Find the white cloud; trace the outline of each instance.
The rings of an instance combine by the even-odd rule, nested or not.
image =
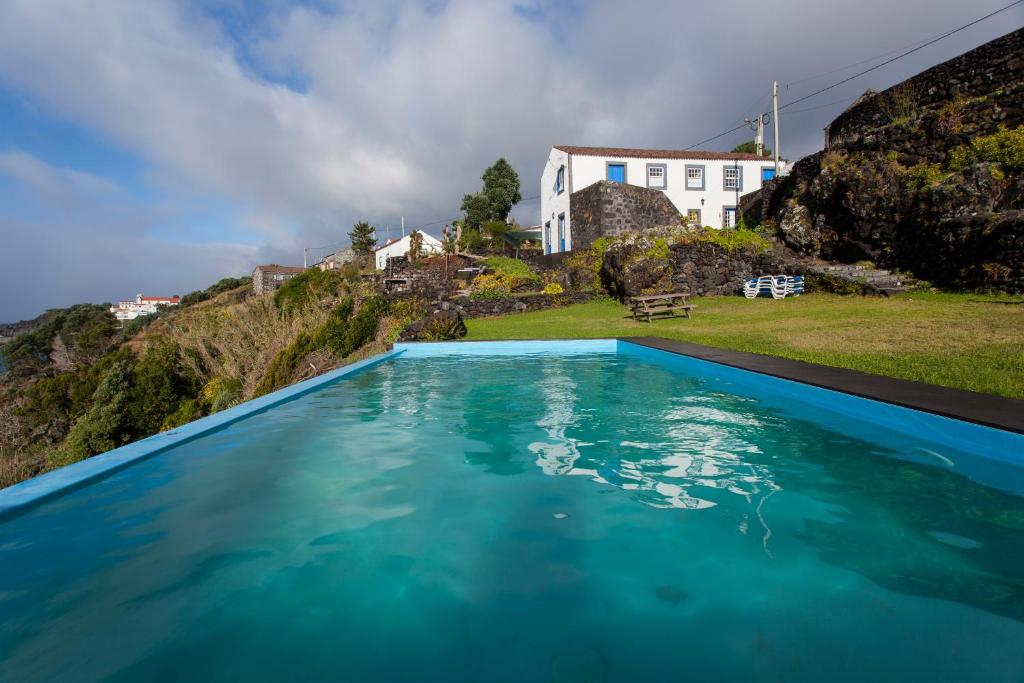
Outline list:
[[[403,213],[411,223],[455,215],[462,193],[477,188],[483,167],[504,154],[520,172],[525,196],[536,194],[541,165],[551,143],[681,147],[730,127],[767,96],[772,78],[791,80],[854,61],[945,30],[983,12],[965,5],[869,0],[858,4],[797,0],[785,4],[594,1],[571,7],[559,2],[539,6],[548,14],[526,17],[513,0],[426,2],[354,0],[326,10],[275,2],[264,16],[226,0],[214,7],[251,23],[228,34],[215,14],[168,0],[99,0],[88,3],[54,0],[5,0],[0,3],[0,81],[42,108],[86,127],[145,161],[147,178],[183,192],[217,196],[241,209],[241,217],[262,246],[254,257],[296,262],[304,245],[339,241],[354,219],[395,224]],[[1009,24],[991,21],[817,101],[827,101],[888,84],[1002,33]],[[792,157],[814,150],[821,140],[820,128],[842,105],[783,118],[783,152]],[[8,172],[32,183],[30,162],[7,157]],[[726,149],[750,136],[738,133],[708,145]],[[829,81],[825,79],[783,91],[786,99]],[[528,221],[536,211],[535,204],[518,211]],[[1023,13],[1002,15],[1017,24]]]

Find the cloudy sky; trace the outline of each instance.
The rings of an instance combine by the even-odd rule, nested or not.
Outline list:
[[[1009,3],[1005,0],[964,3],[910,0],[748,2],[477,0],[309,0],[305,2],[222,0],[0,0],[0,322],[33,316],[47,307],[147,294],[186,293],[225,276],[247,274],[256,262],[302,263],[302,247],[338,243],[356,219],[396,228],[403,214],[409,226],[456,216],[462,194],[477,189],[482,168],[504,155],[520,173],[525,198],[538,194],[543,161],[552,144],[686,148],[767,107],[772,79],[779,79],[783,104]],[[879,70],[792,108],[782,119],[782,153],[793,160],[820,147],[822,127],[866,87],[882,88],[1024,24],[1024,4]],[[726,150],[752,136],[742,130],[703,146]],[[536,222],[539,205],[528,200],[514,214],[523,222]]]

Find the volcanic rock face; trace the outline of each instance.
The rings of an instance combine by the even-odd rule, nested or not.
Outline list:
[[[1019,30],[920,74],[884,92],[867,97],[832,122],[826,131],[827,149],[798,161],[789,175],[767,184],[761,192],[742,198],[744,220],[774,228],[785,245],[804,255],[848,262],[870,260],[883,267],[910,272],[940,286],[1024,292],[1024,169],[1016,162],[1024,153],[1010,137],[1000,143],[999,164],[980,157],[958,164],[957,157],[993,135],[1017,130],[1024,122],[1024,30]]]

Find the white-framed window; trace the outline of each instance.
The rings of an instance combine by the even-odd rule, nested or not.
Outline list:
[[[736,190],[741,189],[741,170],[738,166],[724,167],[724,189],[729,190]]]
[[[665,189],[666,185],[666,166],[662,164],[649,164],[647,167],[647,187],[657,189]]]
[[[703,190],[705,185],[704,180],[704,166],[688,165],[686,168],[686,188],[690,190]]]
[[[561,194],[564,190],[565,185],[564,184],[565,166],[563,165],[559,167],[556,175],[556,179],[555,188],[556,194]]]
[[[737,220],[737,211],[736,207],[723,207],[723,228],[732,228],[736,226]]]

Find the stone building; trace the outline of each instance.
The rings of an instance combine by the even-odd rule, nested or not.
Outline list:
[[[337,270],[348,264],[358,261],[358,256],[353,249],[348,248],[325,256],[322,260],[314,265],[322,271],[331,270]]]
[[[639,232],[655,226],[681,225],[682,216],[675,206],[663,192],[656,190],[608,181],[600,181],[570,195],[570,212],[573,217],[573,249],[587,249],[598,237],[618,237],[631,232]]]
[[[301,267],[282,266],[275,264],[259,265],[254,269],[252,276],[252,285],[254,294],[259,295],[276,290],[282,284],[305,270]]]

